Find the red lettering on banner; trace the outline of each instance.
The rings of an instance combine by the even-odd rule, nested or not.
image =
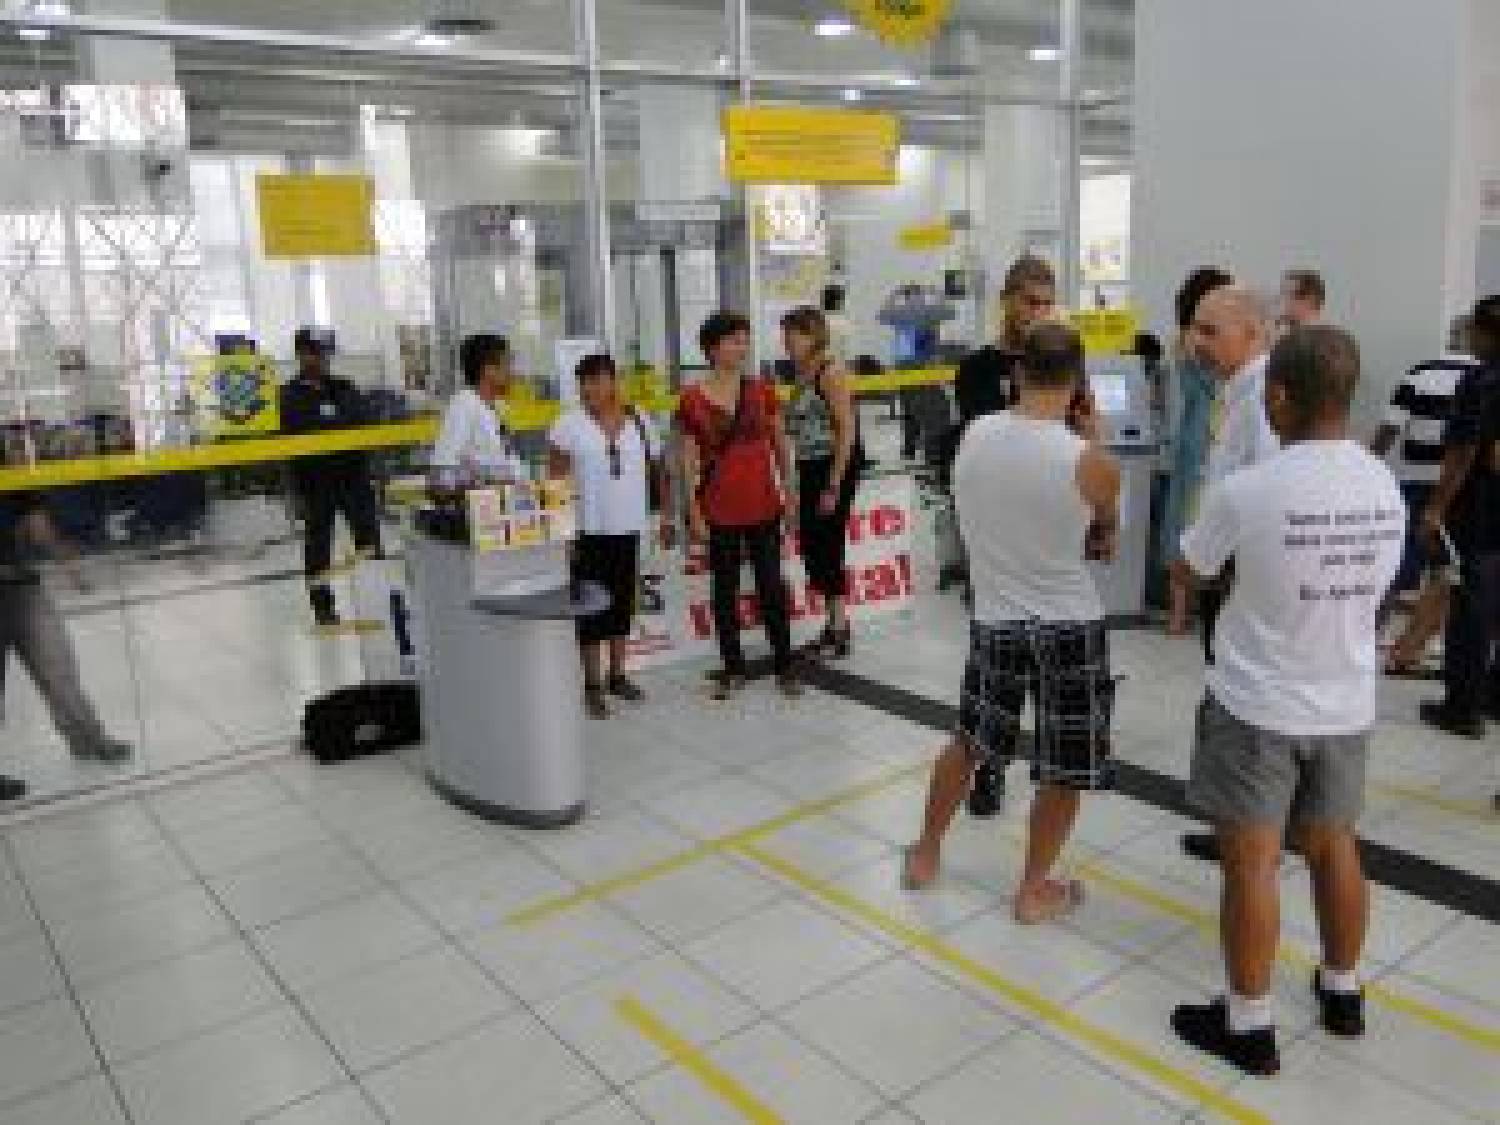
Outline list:
[[[862,575],[865,603],[877,603],[902,597],[903,591],[898,571],[894,563],[881,563],[864,569]]]
[[[906,514],[901,508],[890,505],[883,505],[871,511],[869,518],[871,533],[876,539],[888,539],[898,537],[906,533]]]
[[[913,596],[915,591],[910,556],[904,553],[897,556],[896,564],[899,569],[904,593],[908,596]]]
[[[712,622],[712,614],[710,604],[699,602],[689,606],[689,617],[695,637],[700,640],[711,638],[714,634]]]

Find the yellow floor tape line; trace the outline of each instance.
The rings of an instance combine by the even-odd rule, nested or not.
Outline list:
[[[312,626],[312,635],[319,638],[354,636],[377,633],[386,628],[382,622],[369,619],[357,619]]]
[[[507,922],[516,925],[532,924],[668,875],[715,854],[757,841],[793,825],[835,810],[840,807],[880,793],[928,769],[926,763],[898,768],[872,780],[829,797],[803,803],[785,813],[746,829],[705,842],[661,861],[588,885],[570,893],[543,900],[518,910],[507,917]]]
[[[1482,1049],[1500,1053],[1500,1030],[1479,1025],[1443,1010],[1431,1004],[1397,992],[1377,983],[1367,983],[1365,989],[1367,999],[1382,1006],[1415,1018]],[[1217,941],[1219,923],[1216,915],[1200,910],[1138,882],[1107,870],[1094,863],[1085,863],[1076,868],[1076,873],[1084,879],[1193,925]],[[1296,947],[1283,944],[1278,953],[1279,960],[1310,972],[1320,961]]]
[[[784,1119],[757,1098],[732,1076],[712,1062],[706,1055],[680,1036],[632,996],[626,995],[616,1001],[616,1011],[622,1018],[659,1049],[676,1065],[694,1077],[705,1087],[752,1125],[784,1125]]]
[[[1042,995],[1008,979],[941,940],[938,936],[894,917],[867,902],[755,844],[744,844],[735,849],[815,898],[869,924],[970,979],[1064,1034],[1232,1121],[1268,1125],[1271,1119],[1187,1072],[1158,1058],[1146,1049],[1088,1021]]]
[[[1482,822],[1500,829],[1500,815],[1492,804],[1487,803],[1466,801],[1447,797],[1433,790],[1376,782],[1371,787],[1376,791],[1387,796],[1422,804],[1439,810]]]

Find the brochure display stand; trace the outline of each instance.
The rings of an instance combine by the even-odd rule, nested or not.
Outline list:
[[[483,495],[469,494],[467,520],[452,512],[419,512],[406,545],[415,623],[422,710],[427,738],[429,775],[435,788],[453,803],[484,818],[524,827],[555,828],[577,822],[585,810],[582,687],[575,628],[576,619],[605,609],[608,595],[596,587],[569,590],[566,540],[550,533],[568,528],[572,512],[560,504],[548,509],[523,503],[515,514],[522,533],[510,546],[511,504],[488,489]]]

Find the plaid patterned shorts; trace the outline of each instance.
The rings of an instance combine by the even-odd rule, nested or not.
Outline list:
[[[1017,758],[1022,715],[1028,694],[1033,701],[1036,734],[1031,747],[1032,777],[1036,783],[1090,791],[1112,789],[1114,778],[1110,731],[1115,685],[1110,670],[1107,626],[1102,622],[1013,621],[1000,624],[972,623],[970,651],[963,679],[958,729],[976,760],[1002,766]]]

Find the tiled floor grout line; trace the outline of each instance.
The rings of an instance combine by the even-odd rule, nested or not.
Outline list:
[[[283,978],[253,939],[252,932],[228,908],[224,901],[199,870],[153,809],[148,804],[146,811],[178,856],[193,872],[198,885],[229,923],[249,954],[257,963],[287,1003],[323,1045],[351,1083],[357,1082],[356,1075],[316,1022],[295,990]],[[389,1125],[389,1120],[377,1105],[374,1112]],[[276,1110],[284,1109],[289,1103],[285,1103]],[[325,1087],[320,1093],[336,1087]]]
[[[333,836],[351,850],[381,886],[441,936],[443,944],[470,964],[504,995],[515,1001],[519,1011],[527,1014],[571,1056],[577,1059],[612,1093],[624,1096],[624,1092],[588,1057],[547,1023],[531,1002],[516,993],[467,947],[463,939],[467,935],[451,933],[416,900],[409,896],[402,885],[379,868],[335,825],[328,821],[313,807],[308,812]],[[501,1023],[515,1015],[517,1010],[510,1010],[465,1030],[413,1048],[400,1057],[389,1060],[363,1073],[369,1075],[392,1069],[403,1061],[475,1033],[479,1029]],[[351,1079],[382,1119],[389,1120],[383,1109],[367,1089],[361,1075],[351,1072]],[[659,948],[589,978],[593,981],[611,972],[640,963],[659,953]],[[664,944],[632,918],[613,910],[627,924],[642,931],[654,946]],[[274,781],[298,801],[303,801],[279,776]],[[427,784],[423,774],[403,761],[403,766],[415,775],[419,784]],[[576,882],[557,866],[546,861],[569,884]],[[537,859],[546,860],[517,839],[516,844]]]
[[[5,855],[38,926],[63,986],[63,992],[48,998],[55,1001],[61,994],[71,1004],[95,1056],[101,1075],[108,1084],[126,1125],[133,1125],[135,1120],[116,1076],[107,1061],[104,1050],[85,1009],[70,970],[64,962],[49,923],[40,911],[24,874],[15,863],[15,856],[8,836],[0,833],[0,853]],[[92,1076],[78,1075],[15,1101],[11,1105],[24,1105],[49,1092],[55,1092]]]

